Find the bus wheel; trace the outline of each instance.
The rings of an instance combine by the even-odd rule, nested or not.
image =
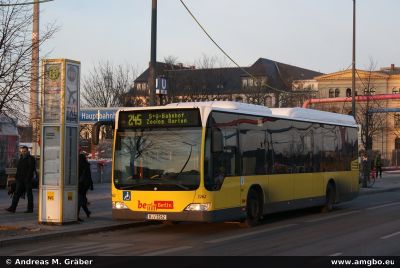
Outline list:
[[[259,222],[262,216],[262,207],[261,200],[257,191],[253,190],[250,190],[248,194],[247,200],[246,211],[246,218],[241,224],[242,227],[251,227],[255,226],[260,223]]]
[[[335,201],[335,188],[333,184],[334,183],[329,183],[326,190],[326,198],[324,206],[323,206],[321,211],[324,213],[329,212],[333,210],[333,206]]]

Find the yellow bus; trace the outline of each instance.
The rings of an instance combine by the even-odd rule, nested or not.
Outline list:
[[[329,212],[335,203],[350,200],[358,195],[359,185],[357,126],[354,118],[350,116],[300,108],[269,108],[262,106],[225,101],[209,102],[177,103],[164,106],[125,109],[117,111],[113,149],[112,198],[112,214],[114,219],[123,219],[178,222],[183,221],[203,222],[240,221],[249,226],[256,225],[265,214],[320,205]]]

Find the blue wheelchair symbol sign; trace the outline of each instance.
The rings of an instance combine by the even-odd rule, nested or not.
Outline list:
[[[131,192],[129,191],[123,191],[123,200],[126,201],[131,201]]]

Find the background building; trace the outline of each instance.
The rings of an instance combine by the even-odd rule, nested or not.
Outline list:
[[[292,106],[290,95],[285,93],[291,93],[293,81],[303,79],[309,79],[322,74],[318,72],[282,63],[262,58],[260,58],[249,67],[213,68],[204,68],[198,69],[193,66],[185,67],[181,65],[162,63],[157,63],[156,72],[158,77],[162,76],[167,79],[168,94],[163,97],[164,102],[176,102],[218,100],[231,100],[264,105],[269,107]],[[148,105],[148,78],[149,72],[148,69],[136,79],[133,87],[126,97],[126,106],[139,106]]]
[[[393,64],[389,67],[384,67],[378,70],[356,70],[356,96],[360,97],[356,104],[356,119],[361,127],[361,139],[360,148],[373,150],[373,154],[380,151],[387,165],[400,165],[400,111],[395,110],[400,107],[400,69]],[[326,103],[317,103],[310,105],[311,108],[345,114],[351,114],[351,96],[352,74],[351,70],[346,70],[338,72],[317,76],[312,80],[295,81],[293,88],[298,91],[301,84],[308,84],[318,88],[314,94],[316,99],[325,99]]]

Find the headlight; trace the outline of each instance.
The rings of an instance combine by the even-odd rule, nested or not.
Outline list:
[[[211,205],[211,203],[191,203],[193,204],[189,204],[185,209],[185,211],[206,211],[210,209]]]
[[[112,202],[112,208],[115,209],[128,209],[128,207],[126,206],[124,202]]]

